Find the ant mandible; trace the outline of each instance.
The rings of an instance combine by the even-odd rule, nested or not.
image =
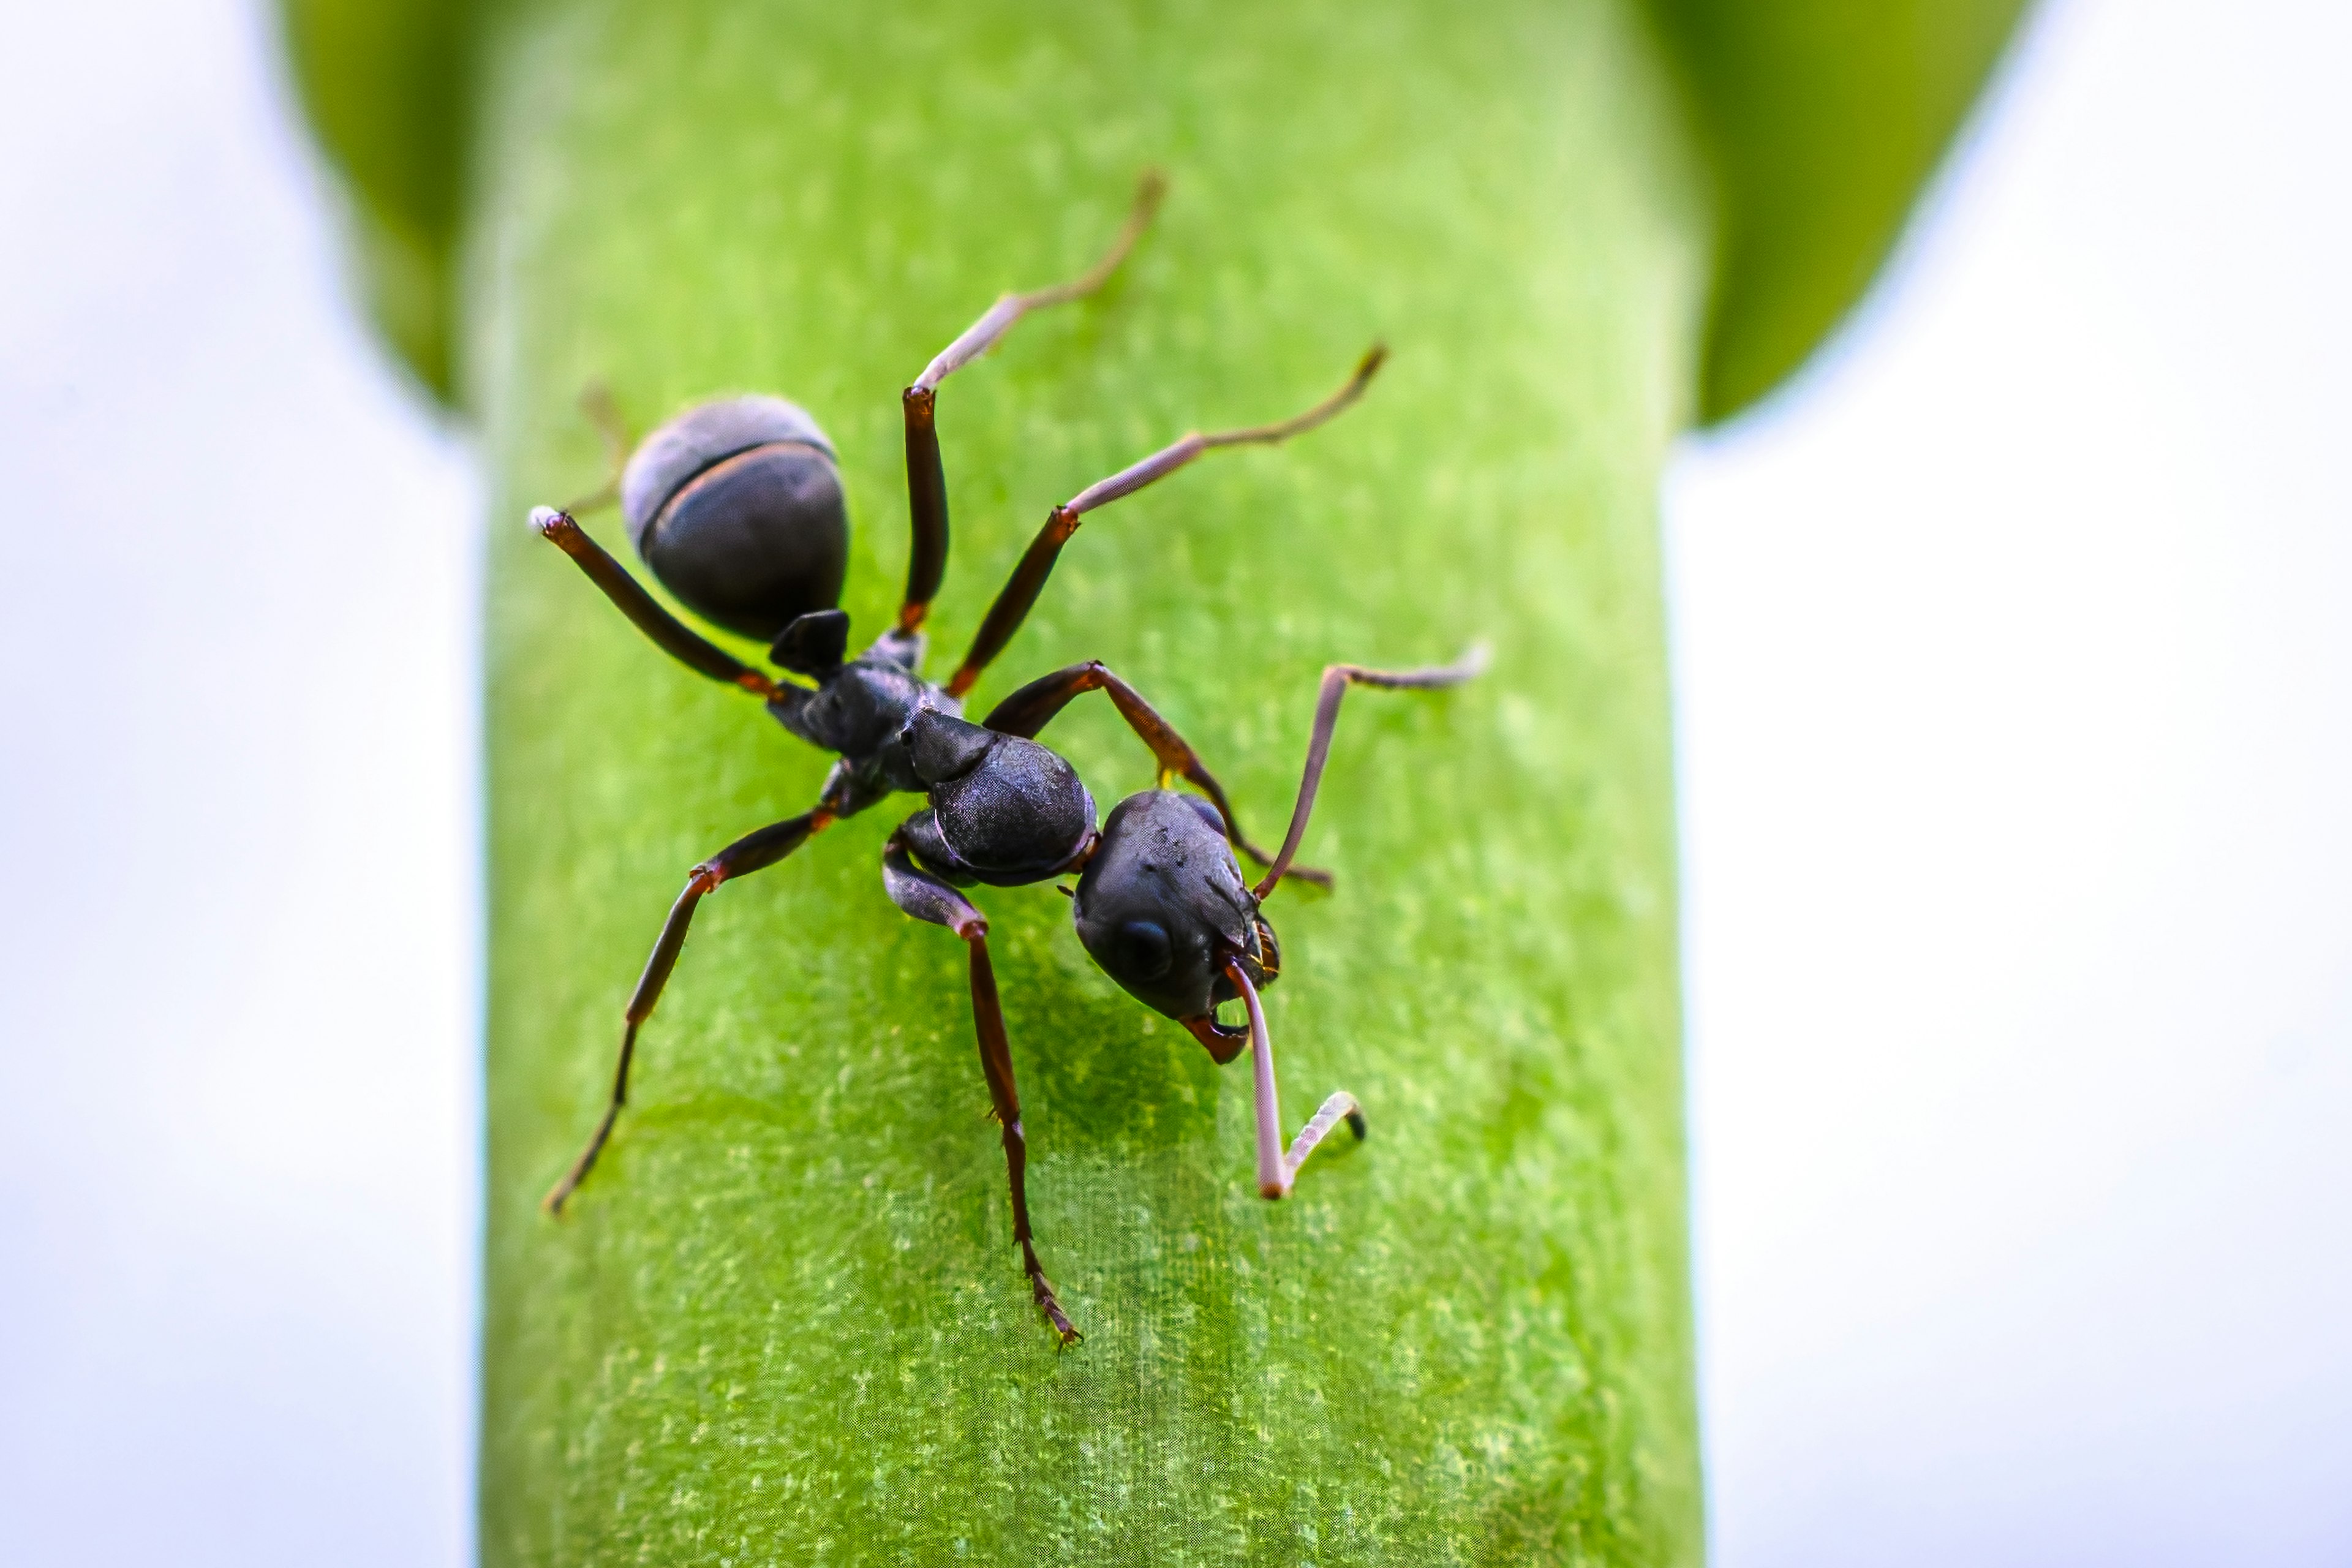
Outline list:
[[[1025,1142],[1006,1031],[980,912],[958,889],[976,883],[1022,887],[1076,873],[1071,911],[1080,942],[1097,965],[1139,1000],[1187,1026],[1222,1066],[1253,1047],[1259,1190],[1269,1199],[1286,1195],[1307,1155],[1343,1119],[1360,1140],[1365,1121],[1351,1095],[1333,1093],[1286,1151],[1260,989],[1279,974],[1279,947],[1259,908],[1286,875],[1328,883],[1328,874],[1291,864],[1307,827],[1346,687],[1440,688],[1470,678],[1478,655],[1449,668],[1390,673],[1340,664],[1325,671],[1301,786],[1283,846],[1270,857],[1244,836],[1224,790],[1186,742],[1134,689],[1097,660],[1066,668],[1021,688],[975,726],[961,719],[961,699],[1018,629],[1083,516],[1223,447],[1275,444],[1327,422],[1359,397],[1384,355],[1376,345],[1335,395],[1288,421],[1184,438],[1055,506],[984,618],[969,654],[943,687],[922,679],[923,624],[947,563],[949,508],[933,413],[939,384],[992,346],[1027,312],[1088,296],[1107,281],[1153,216],[1163,186],[1147,174],[1123,231],[1097,266],[1070,283],[1001,299],[933,361],[902,395],[913,542],[907,592],[894,626],[859,657],[847,658],[848,616],[835,606],[846,570],[847,518],[833,448],[806,412],[776,397],[737,397],[698,405],[653,431],[629,457],[614,488],[639,556],[677,599],[722,628],[771,641],[770,660],[814,685],[772,679],[692,630],[665,609],[563,510],[535,508],[530,520],[656,644],[694,670],[757,695],[784,729],[837,756],[814,809],[744,836],[691,870],[630,997],[609,1103],[585,1146],[542,1202],[555,1215],[592,1170],[623,1108],[637,1037],[676,965],[698,902],[724,882],[776,864],[830,825],[903,791],[928,802],[889,836],[882,858],[886,890],[906,914],[946,927],[967,943],[978,1050],[1007,1162],[1016,1241],[1035,1302],[1066,1346],[1079,1338],[1039,1262],[1024,1196]],[[1095,803],[1070,764],[1034,738],[1073,699],[1101,689],[1157,760],[1158,787],[1123,799],[1097,829]],[[1268,868],[1255,888],[1243,881],[1234,847]],[[1247,1026],[1221,1026],[1216,1006],[1239,997]],[[1181,775],[1206,799],[1168,788]]]

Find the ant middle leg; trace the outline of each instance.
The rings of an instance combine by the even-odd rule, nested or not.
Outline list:
[[[560,1215],[563,1205],[589,1174],[607,1141],[625,1103],[637,1033],[652,1013],[679,957],[696,909],[702,899],[725,881],[775,865],[838,818],[838,812],[826,805],[755,831],[695,867],[669,913],[625,1011],[625,1031],[607,1106],[594,1131],[569,1169],[543,1198],[541,1205],[550,1215]]]
[[[948,928],[967,942],[970,952],[970,982],[979,1053],[1007,1164],[1014,1234],[1035,1303],[1066,1348],[1082,1337],[1064,1311],[1037,1257],[1025,1194],[1026,1146],[1006,1029],[985,939],[986,919],[949,883],[919,868],[909,856],[903,826],[888,839],[884,851],[884,880],[890,898],[909,916]]]
[[[1003,296],[935,358],[902,395],[912,541],[908,584],[896,626],[902,634],[919,631],[942,581],[949,550],[949,506],[935,421],[936,389],[946,377],[992,347],[1025,314],[1083,298],[1098,290],[1126,258],[1156,213],[1165,191],[1165,178],[1155,169],[1141,175],[1129,216],[1110,248],[1091,268],[1076,279],[1043,289]]]
[[[1076,531],[1085,513],[1132,493],[1184,467],[1209,451],[1230,447],[1276,444],[1324,424],[1358,400],[1385,358],[1386,349],[1376,343],[1363,357],[1340,390],[1298,416],[1272,424],[1221,432],[1190,434],[1154,455],[1090,486],[1052,511],[988,612],[971,648],[945,688],[950,695],[961,697],[1019,629],[1054,568],[1062,548]]]
[[[985,729],[1032,740],[1075,698],[1091,690],[1104,690],[1129,727],[1151,751],[1159,768],[1159,785],[1164,788],[1179,775],[1195,784],[1216,808],[1230,843],[1262,866],[1271,866],[1273,858],[1244,834],[1224,789],[1181,735],[1131,687],[1099,660],[1069,667],[1030,682],[1003,700],[987,715]],[[1287,874],[1316,885],[1330,886],[1330,874],[1313,867],[1292,867]]]

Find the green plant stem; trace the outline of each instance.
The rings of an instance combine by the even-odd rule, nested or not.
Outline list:
[[[1701,181],[1650,34],[1612,0],[966,5],[916,13],[736,0],[650,8],[584,2],[518,7],[486,35],[460,374],[485,421],[496,489],[490,584],[490,1152],[482,1533],[487,1563],[1689,1563],[1701,1550],[1686,1267],[1668,710],[1654,494],[1664,449],[1692,412],[1711,241]],[[1090,518],[975,704],[1059,664],[1104,658],[1185,732],[1263,837],[1288,812],[1322,665],[1436,663],[1485,637],[1495,667],[1460,693],[1351,698],[1305,852],[1340,880],[1273,900],[1286,971],[1265,999],[1294,1117],[1342,1086],[1366,1105],[1371,1141],[1309,1165],[1288,1202],[1255,1194],[1247,1063],[1225,1071],[1091,968],[1051,890],[982,891],[1024,1101],[1039,1247],[1087,1341],[1062,1354],[1026,1302],[954,938],[901,917],[880,889],[879,847],[911,797],[852,819],[709,900],[638,1055],[631,1104],[600,1167],[560,1223],[534,1206],[599,1112],[630,984],[689,867],[737,836],[811,805],[826,764],[735,693],[666,661],[522,523],[525,507],[593,489],[603,459],[575,395],[601,379],[638,427],[723,389],[778,390],[805,404],[838,444],[857,530],[846,605],[866,637],[887,624],[908,551],[898,391],[995,295],[1072,273],[1115,231],[1137,172],[1158,163],[1172,181],[1160,221],[1104,297],[1036,317],[940,394],[956,543],[934,625],[933,670],[949,668],[1048,506],[1182,432],[1276,418],[1323,395],[1377,337],[1394,355],[1360,408],[1286,447],[1222,453]],[[1105,805],[1151,782],[1151,761],[1104,706],[1077,708],[1052,731]]]

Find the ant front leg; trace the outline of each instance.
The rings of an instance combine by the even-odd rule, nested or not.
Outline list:
[[[1286,1152],[1281,1141],[1281,1115],[1269,1034],[1258,993],[1242,965],[1229,961],[1223,968],[1244,1003],[1248,1017],[1253,1065],[1258,1177],[1262,1197],[1277,1200],[1290,1194],[1297,1171],[1331,1130],[1344,1119],[1360,1142],[1368,1135],[1365,1119],[1354,1097],[1343,1089],[1331,1094]]]
[[[1262,902],[1286,875],[1300,875],[1291,863],[1303,837],[1327,763],[1339,707],[1348,687],[1358,684],[1387,689],[1439,689],[1465,683],[1484,669],[1486,655],[1483,646],[1473,646],[1454,665],[1396,672],[1377,670],[1352,665],[1332,665],[1324,670],[1302,781],[1286,836],[1268,871],[1252,892]]]
[[[912,541],[908,585],[896,626],[903,635],[919,631],[943,578],[949,549],[949,506],[935,421],[937,386],[950,374],[989,350],[1026,313],[1075,300],[1097,291],[1123,261],[1157,211],[1165,191],[1164,176],[1151,169],[1141,176],[1129,217],[1108,251],[1087,272],[1070,281],[1027,292],[1004,295],[934,359],[902,395]]]
[[[917,919],[944,926],[966,942],[970,950],[970,981],[979,1054],[1007,1163],[1014,1233],[1034,1301],[1066,1348],[1082,1338],[1065,1313],[1037,1257],[1025,1195],[1026,1147],[1006,1029],[985,940],[987,926],[984,917],[950,884],[917,867],[909,855],[903,826],[887,840],[884,854],[884,878],[887,893],[903,911]]]
[[[625,1031],[607,1107],[593,1132],[567,1172],[542,1199],[542,1208],[555,1215],[590,1173],[608,1139],[625,1102],[637,1032],[653,1011],[677,961],[698,902],[726,880],[761,870],[782,859],[838,818],[835,809],[824,806],[752,832],[696,867],[671,910],[625,1011]]]
[[[1098,660],[1068,667],[1029,683],[1000,702],[985,720],[985,729],[1032,740],[1076,697],[1095,689],[1106,692],[1128,725],[1151,751],[1159,766],[1160,788],[1180,775],[1196,785],[1217,809],[1229,842],[1263,866],[1272,866],[1272,857],[1250,841],[1242,830],[1225,791],[1179,732],[1130,686]],[[1328,888],[1332,880],[1328,872],[1304,866],[1290,868],[1288,875]]]
[[[565,511],[540,506],[530,510],[531,526],[564,552],[623,614],[658,647],[688,668],[713,679],[736,686],[771,702],[788,701],[806,689],[782,686],[685,626],[658,603]]]
[[[1053,510],[988,612],[970,650],[946,687],[950,695],[962,697],[1020,627],[1048,579],[1063,546],[1076,531],[1085,513],[1147,487],[1212,450],[1236,446],[1277,444],[1324,424],[1358,400],[1384,359],[1386,350],[1376,343],[1362,358],[1346,384],[1321,403],[1294,417],[1273,424],[1222,432],[1190,434],[1158,453],[1089,487]]]

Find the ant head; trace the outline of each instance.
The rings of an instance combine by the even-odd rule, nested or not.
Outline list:
[[[1056,875],[1085,851],[1095,833],[1096,805],[1069,763],[1041,743],[976,726],[935,707],[924,706],[910,717],[899,734],[914,774],[926,790],[940,837],[961,872],[993,886],[1024,886]]]
[[[775,397],[746,396],[699,404],[654,430],[633,453],[620,482],[623,514],[638,553],[663,584],[697,613],[724,628],[764,641],[774,638],[799,616],[836,605],[845,573],[849,522],[833,447],[805,410]]]
[[[1241,874],[1214,809],[1202,800],[1169,791],[1149,791],[1128,797],[1109,816],[1073,898],[1073,917],[1081,942],[1098,965],[1133,996],[1167,1016],[1187,1022],[1213,1016],[1216,1005],[1238,994],[1221,969],[1228,958],[1235,958],[1255,985],[1270,984],[1279,971],[1279,947]]]

